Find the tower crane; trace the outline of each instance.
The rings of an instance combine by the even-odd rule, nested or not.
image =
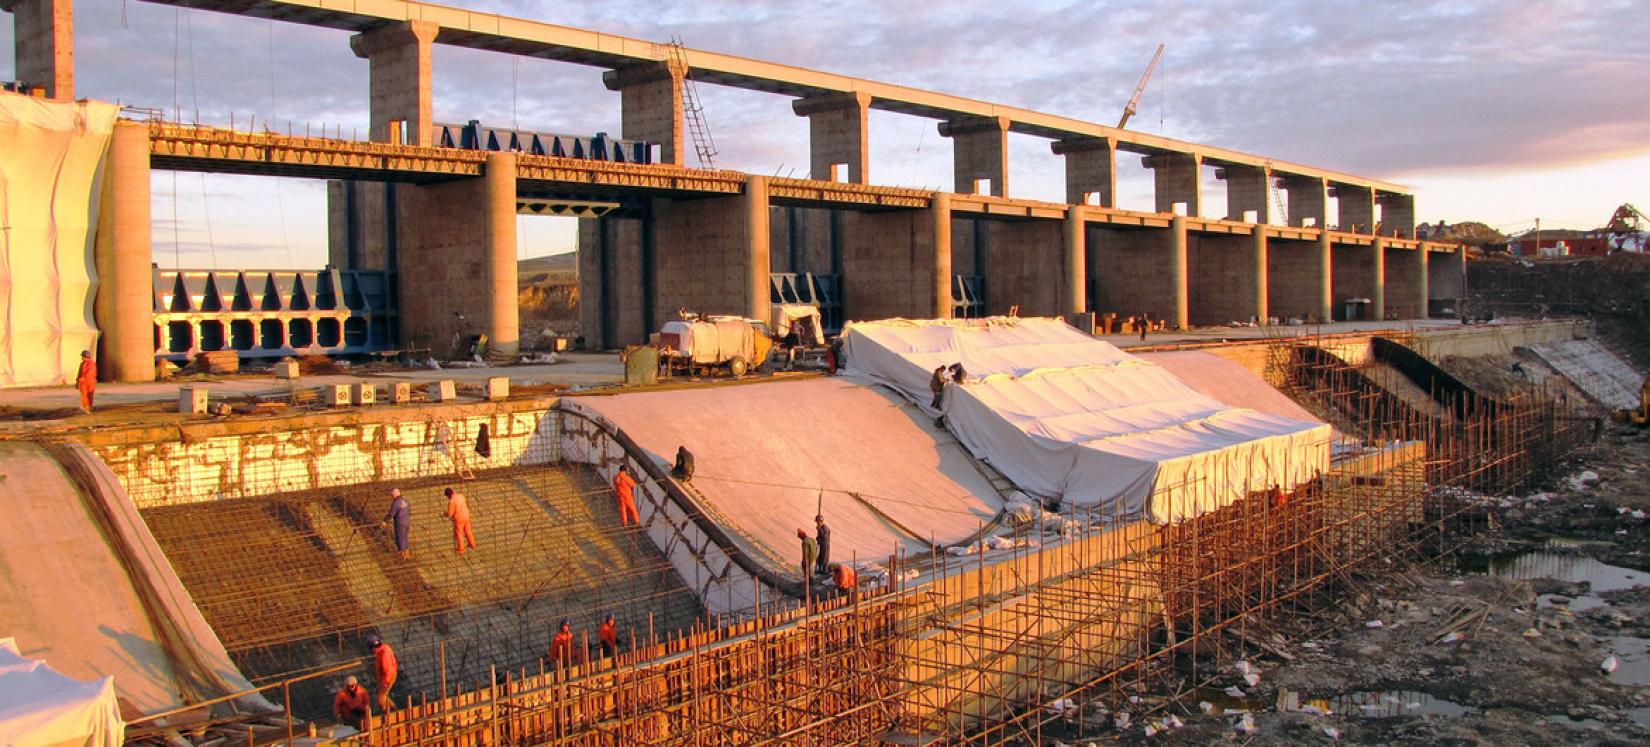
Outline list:
[[[1159,44],[1149,64],[1145,70],[1125,108],[1117,125],[1117,129],[1124,129],[1131,118],[1136,112],[1140,99],[1165,49],[1164,44]]]

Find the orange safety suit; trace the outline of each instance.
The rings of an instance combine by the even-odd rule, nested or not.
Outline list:
[[[833,579],[837,590],[842,593],[848,593],[853,591],[857,583],[857,572],[849,564],[843,563],[835,566],[833,570]]]
[[[469,549],[476,549],[476,542],[466,495],[455,491],[449,499],[445,515],[452,523],[456,552],[461,555],[466,551],[466,544]]]
[[[338,720],[363,732],[368,730],[368,718],[371,714],[368,691],[358,685],[345,687],[337,693],[333,706],[334,715]]]
[[[553,662],[559,662],[564,666],[573,666],[573,634],[569,631],[559,631],[553,638],[548,658]]]
[[[80,397],[80,405],[83,410],[90,411],[93,406],[93,401],[97,377],[97,367],[95,361],[91,358],[82,358],[79,366],[76,379],[76,384]]]
[[[604,621],[599,628],[599,636],[603,657],[609,657],[615,655],[617,651],[618,639],[617,635],[616,624],[612,621]]]
[[[376,699],[380,712],[387,713],[394,708],[390,695],[390,691],[395,683],[398,676],[398,659],[390,646],[386,641],[374,649],[375,668],[378,681],[378,688]]]
[[[614,477],[613,484],[617,499],[622,525],[640,524],[634,497],[634,489],[637,483],[627,472],[619,472]]]

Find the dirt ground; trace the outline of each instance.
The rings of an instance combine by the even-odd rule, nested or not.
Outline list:
[[[1136,703],[1127,729],[1116,728],[1117,714],[1090,709],[1087,722],[1108,721],[1106,728],[1044,741],[1048,744],[1288,744],[1633,745],[1650,743],[1650,479],[1650,431],[1611,424],[1597,443],[1581,451],[1563,477],[1527,495],[1483,497],[1495,521],[1454,556],[1366,580],[1361,593],[1318,621],[1279,627],[1270,652],[1251,649],[1252,658],[1227,662],[1215,682],[1164,708],[1149,699]],[[1252,684],[1244,678],[1244,668],[1257,677]]]

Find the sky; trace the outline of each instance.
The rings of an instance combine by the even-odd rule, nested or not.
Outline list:
[[[1650,14],[1641,0],[1437,2],[1079,0],[1070,2],[836,0],[828,3],[741,0],[562,2],[543,0],[448,0],[467,8],[700,48],[917,87],[1113,125],[1159,42],[1167,48],[1130,125],[1132,129],[1400,183],[1415,189],[1418,221],[1480,221],[1503,230],[1597,227],[1624,201],[1650,208]],[[120,0],[79,0],[76,5],[77,95],[154,108],[189,121],[361,135],[367,126],[367,63],[350,53],[347,32]],[[164,267],[261,268],[321,266],[326,256],[325,185],[318,181],[155,171],[153,190],[156,261]],[[436,122],[468,122],[570,134],[619,133],[619,95],[602,87],[600,69],[438,45],[434,53]],[[719,149],[716,166],[766,174],[807,175],[807,120],[791,113],[790,98],[701,84],[705,116]],[[873,111],[870,121],[872,183],[939,189],[951,186],[950,144],[927,119]],[[1010,196],[1063,201],[1063,164],[1038,137],[1010,135]],[[526,216],[519,221],[522,257],[570,251],[574,220]],[[1133,156],[1118,154],[1119,207],[1151,209],[1150,173]],[[1203,214],[1224,217],[1224,185],[1206,174]],[[12,44],[11,14],[0,13],[0,49]],[[0,55],[0,80],[14,78],[11,55]]]

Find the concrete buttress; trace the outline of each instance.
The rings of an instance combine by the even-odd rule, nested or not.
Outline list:
[[[872,97],[867,93],[845,92],[818,95],[797,100],[791,104],[795,114],[808,117],[810,132],[810,179],[828,181],[844,181],[856,184],[868,184],[868,110]],[[837,178],[834,166],[846,166],[845,178]]]
[[[94,253],[98,284],[93,316],[101,333],[98,358],[100,378],[110,381],[129,382],[152,381],[155,377],[154,308],[151,235],[151,173],[149,131],[145,124],[119,121],[115,127],[102,188]]]
[[[1008,173],[1007,134],[1011,121],[1005,117],[963,117],[941,122],[938,126],[940,135],[953,139],[954,151],[954,192],[972,195],[977,192],[977,180],[989,180],[989,195],[1000,197],[1008,196]]]
[[[621,136],[626,139],[642,140],[659,145],[658,161],[683,166],[685,148],[683,86],[687,68],[673,60],[635,64],[603,73],[603,83],[609,89],[621,94]]]

